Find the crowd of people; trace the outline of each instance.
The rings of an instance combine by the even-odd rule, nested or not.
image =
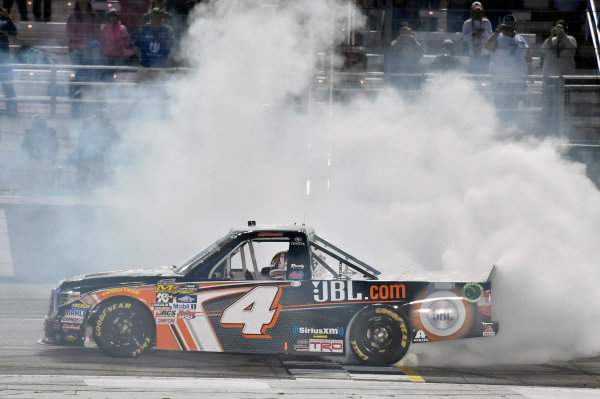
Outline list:
[[[24,162],[28,165],[30,176],[22,181],[35,189],[51,189],[57,185],[64,169],[69,166],[73,167],[76,172],[73,183],[73,187],[82,189],[89,188],[106,181],[110,178],[113,161],[114,151],[119,142],[119,135],[116,127],[105,109],[102,109],[94,115],[83,120],[76,146],[73,151],[63,159],[59,159],[59,140],[55,129],[48,125],[47,119],[42,115],[35,115],[30,127],[26,128],[21,147]]]
[[[500,116],[507,120],[514,119],[519,102],[527,87],[527,79],[533,72],[533,57],[528,44],[524,37],[517,32],[517,21],[513,14],[505,14],[494,30],[492,22],[487,17],[482,2],[476,1],[470,5],[470,16],[462,22],[461,41],[468,49],[468,64],[464,65],[456,55],[456,43],[447,38],[442,44],[442,53],[431,62],[428,68],[424,68],[420,62],[424,52],[408,23],[404,22],[400,26],[398,35],[392,43],[385,57],[386,69],[393,83],[403,89],[418,88],[424,78],[415,74],[426,72],[457,72],[473,74],[491,74],[494,91],[494,97]],[[544,112],[551,113],[554,99],[550,92],[556,81],[553,77],[575,73],[575,53],[577,49],[576,39],[567,33],[567,25],[564,20],[559,20],[554,23],[549,36],[542,45],[542,61]]]
[[[499,115],[506,120],[514,119],[519,100],[525,91],[527,79],[532,72],[532,54],[527,41],[517,30],[517,20],[509,11],[500,17],[496,10],[491,20],[481,1],[449,0],[448,6],[454,3],[454,10],[461,10],[468,4],[468,14],[462,22],[452,26],[460,35],[460,43],[446,38],[441,45],[441,53],[427,66],[422,61],[425,53],[409,21],[400,24],[396,38],[392,41],[385,55],[385,71],[401,89],[417,89],[423,81],[423,72],[445,73],[452,72],[491,75]],[[196,0],[152,0],[143,8],[128,0],[121,0],[121,13],[113,8],[101,16],[94,11],[89,0],[76,0],[74,8],[67,18],[66,29],[70,59],[73,65],[101,65],[110,66],[139,65],[143,68],[164,68],[170,65],[170,57],[187,25],[187,17]],[[64,166],[73,165],[77,171],[75,182],[77,187],[89,187],[108,178],[112,154],[118,142],[118,132],[104,109],[83,121],[76,149],[62,161],[58,160],[59,146],[56,132],[40,114],[35,116],[30,127],[26,129],[21,147],[23,154],[40,172],[35,184],[39,187],[52,186]],[[568,32],[567,22],[558,19],[541,46],[544,110],[547,114],[552,112],[556,78],[552,77],[574,73],[577,42]],[[9,37],[17,35],[17,27],[11,19],[8,9],[0,7],[0,80],[6,101],[5,114],[16,116],[15,92],[12,82],[12,71],[10,67]],[[69,95],[74,99],[82,99],[83,82],[113,80],[113,71],[104,69],[82,69],[76,69],[75,82],[70,86]],[[420,1],[419,6],[435,7],[440,0]],[[80,102],[74,101],[72,111],[74,115],[80,115]]]

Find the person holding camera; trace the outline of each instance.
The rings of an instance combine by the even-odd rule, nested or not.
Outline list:
[[[469,73],[487,74],[489,70],[490,54],[485,47],[487,40],[492,35],[492,29],[490,21],[484,17],[485,11],[481,2],[476,1],[472,5],[470,18],[464,22],[462,29],[462,37],[463,43],[467,44],[469,48],[469,63],[467,69]]]
[[[527,76],[532,73],[532,56],[525,39],[516,32],[516,21],[513,15],[504,16],[503,22],[489,38],[486,43],[486,49],[492,53],[490,69],[495,90],[495,100],[500,116],[515,120],[517,110],[520,98],[527,88],[526,83]]]
[[[566,75],[575,73],[575,53],[577,49],[577,42],[575,38],[567,34],[567,24],[562,20],[558,20],[551,29],[550,36],[546,39],[542,45],[543,60],[542,71],[543,78],[542,91],[542,111],[543,122],[548,126],[554,126],[554,118],[557,114],[553,112],[557,101],[558,76]]]
[[[17,116],[17,105],[14,99],[16,96],[13,83],[12,82],[13,78],[12,69],[9,65],[11,61],[9,42],[9,36],[16,36],[17,32],[17,28],[13,21],[12,21],[8,12],[5,8],[0,7],[0,80],[4,96],[9,101],[6,101],[6,113],[10,116]]]
[[[577,49],[577,42],[575,38],[566,33],[567,26],[563,20],[558,20],[552,28],[550,36],[544,42],[542,46],[542,51],[544,56],[543,60],[542,73],[545,76],[557,76],[575,73],[575,53]]]

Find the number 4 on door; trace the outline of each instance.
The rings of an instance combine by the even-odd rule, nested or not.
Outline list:
[[[280,313],[281,307],[278,303],[281,293],[281,288],[277,286],[258,286],[253,289],[226,308],[223,312],[220,321],[221,325],[225,327],[234,327],[241,328],[242,335],[248,338],[271,338],[271,336],[265,333],[267,329],[272,328],[275,324]]]

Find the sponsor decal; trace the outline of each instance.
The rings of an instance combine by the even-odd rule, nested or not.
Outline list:
[[[293,345],[293,349],[296,351],[300,351],[304,352],[309,350],[308,341],[308,339],[300,339]]]
[[[68,323],[62,325],[62,329],[65,331],[79,331],[81,328],[82,324],[72,323],[74,324]]]
[[[120,287],[122,288],[118,288],[110,289],[101,293],[101,296],[104,297],[114,294],[119,293],[128,293],[136,295],[140,295],[140,291],[138,290],[126,287]]]
[[[289,278],[292,279],[298,280],[303,278],[304,276],[304,272],[302,271],[293,271],[289,273]]]
[[[108,314],[118,309],[127,309],[131,308],[131,303],[125,303],[119,302],[121,303],[116,303],[103,309],[103,310],[98,316],[96,320],[95,331],[96,336],[102,336],[102,326],[105,319]]]
[[[354,293],[352,281],[327,280],[329,281],[313,281],[314,290],[313,288],[314,297],[313,297],[316,302],[323,302],[354,301],[362,300],[363,297],[361,293]]]
[[[282,237],[283,235],[283,233],[279,232],[263,232],[256,235],[259,237]]]
[[[177,311],[175,310],[159,310],[154,312],[154,316],[157,317],[161,316],[162,317],[176,317],[177,313]]]
[[[182,285],[177,288],[177,293],[182,294],[191,294],[195,293],[199,291],[199,286],[196,284],[186,284]]]
[[[168,310],[172,309],[171,303],[163,302],[153,302],[155,303],[151,303],[151,308],[155,310]]]
[[[82,317],[86,315],[84,314],[87,313],[83,310],[71,309],[66,311],[65,312],[64,316]]]
[[[292,263],[290,267],[293,269],[303,270],[306,267],[302,264],[294,264]]]
[[[434,335],[442,337],[447,337],[459,331],[464,324],[467,317],[467,310],[461,296],[458,295],[452,291],[443,290],[431,293],[426,296],[423,301],[418,314],[419,320],[429,336]]]
[[[477,303],[479,312],[484,315],[489,317],[490,315],[491,317],[491,292],[490,290],[486,290],[482,297],[481,297]]]
[[[302,239],[301,237],[295,237],[293,241],[290,242],[290,245],[295,246],[304,246],[305,244]]]
[[[482,298],[484,294],[484,290],[481,284],[477,283],[469,283],[464,286],[461,291],[462,296],[466,301],[470,303],[474,303],[478,301]]]
[[[330,328],[323,328],[303,327],[293,326],[292,331],[294,335],[299,334],[325,335],[337,335],[344,336],[345,332],[344,327]]]
[[[413,339],[413,342],[417,343],[424,342],[429,342],[429,338],[426,335],[423,330],[418,330]]]
[[[177,295],[176,298],[176,302],[181,303],[196,303],[197,301],[197,296],[191,295]]]
[[[165,303],[169,303],[173,302],[173,294],[169,293],[157,293],[156,296],[156,301],[159,302]]]
[[[173,303],[172,305],[172,309],[182,310],[195,309],[197,305],[194,303]]]
[[[182,311],[178,312],[178,317],[184,319],[193,319],[195,316],[195,312],[191,311]]]
[[[71,300],[76,300],[80,299],[80,293],[78,292],[68,292],[68,299]]]
[[[88,304],[78,303],[73,303],[72,305],[71,303],[71,308],[88,309],[92,306]]]
[[[290,284],[290,286],[295,287],[299,287],[303,284],[299,281],[291,281]]]
[[[61,323],[69,323],[82,324],[84,321],[84,317],[82,316],[63,316],[61,319]]]
[[[493,327],[493,323],[485,323],[485,322],[483,323],[484,327],[483,336],[495,336],[496,334]]]
[[[156,324],[176,324],[177,320],[177,318],[175,317],[159,317],[157,318],[156,319]]]
[[[173,284],[157,284],[154,289],[156,293],[175,293],[176,291],[176,286]]]
[[[336,353],[343,353],[344,350],[343,345],[344,340],[338,340],[316,339],[309,339],[309,352]]]
[[[406,290],[404,284],[384,284],[382,285],[374,285],[370,286],[369,291],[370,298],[373,300],[387,300],[406,299]]]

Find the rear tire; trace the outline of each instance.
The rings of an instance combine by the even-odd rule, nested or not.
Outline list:
[[[137,357],[154,344],[156,335],[156,330],[152,314],[144,305],[137,301],[129,298],[114,298],[101,305],[93,320],[93,337],[100,350],[106,354],[115,357]]]
[[[363,309],[356,317],[350,326],[349,341],[353,352],[359,361],[366,364],[380,366],[395,364],[407,353],[411,340],[411,335],[407,319],[402,313],[392,308],[380,305]]]

